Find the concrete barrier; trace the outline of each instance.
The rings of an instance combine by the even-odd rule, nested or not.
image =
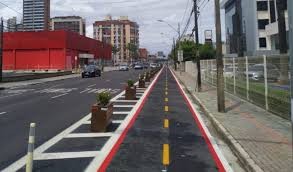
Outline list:
[[[8,76],[3,78],[3,82],[10,82],[23,81],[37,79],[47,78],[59,76],[68,75],[72,74],[72,71],[64,71],[64,72],[48,73],[37,73],[29,74],[14,76]]]

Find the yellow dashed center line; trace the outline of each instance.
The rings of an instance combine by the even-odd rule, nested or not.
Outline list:
[[[170,120],[166,119],[164,121],[164,128],[169,128],[169,121]]]
[[[166,105],[164,109],[166,113],[167,112],[169,111],[169,107],[167,106]]]
[[[170,159],[169,148],[169,144],[163,144],[163,156],[162,161],[163,165],[168,166],[170,163]]]
[[[168,102],[168,98],[165,98],[165,102]]]
[[[168,95],[168,92],[166,90],[165,95]]]

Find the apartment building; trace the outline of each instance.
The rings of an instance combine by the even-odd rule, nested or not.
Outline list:
[[[120,63],[129,63],[138,58],[133,55],[139,53],[132,53],[129,51],[127,47],[128,47],[129,43],[134,44],[138,49],[139,45],[139,27],[137,23],[129,20],[127,16],[122,16],[118,19],[114,19],[113,20],[111,16],[106,16],[105,20],[101,21],[96,21],[93,25],[93,32],[94,39],[107,43],[111,44],[118,49],[118,52],[112,57],[114,57],[113,61],[115,64]]]
[[[17,18],[15,17],[11,17],[13,18],[9,18],[7,21],[7,30],[8,32],[12,32],[16,31],[17,27]]]
[[[23,29],[26,31],[32,31],[49,30],[50,9],[50,0],[23,0]]]
[[[243,50],[244,55],[253,56],[267,54],[278,54],[278,25],[277,20],[278,18],[277,13],[276,0],[221,0],[221,8],[225,10],[225,30],[227,47],[227,54],[239,54],[239,51]],[[286,19],[288,22],[287,12],[285,12]]]
[[[59,16],[52,18],[50,23],[51,27],[51,30],[65,30],[75,32],[80,34],[81,35],[85,36],[86,34],[85,18],[84,20],[81,16]]]

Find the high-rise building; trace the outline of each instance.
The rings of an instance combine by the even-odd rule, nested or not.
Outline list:
[[[139,27],[137,23],[129,20],[127,16],[122,16],[118,19],[117,20],[113,20],[111,16],[107,16],[104,21],[96,21],[93,25],[93,31],[94,39],[111,44],[118,49],[118,51],[115,55],[114,63],[119,63],[130,62],[139,57],[135,57],[135,54],[139,54],[137,53],[131,53],[128,48],[128,46],[130,43],[136,46],[138,52],[139,42]]]
[[[221,0],[221,8],[225,10],[225,28],[227,48],[227,54],[238,54],[240,47],[243,51],[244,55],[253,56],[267,54],[278,54],[278,44],[278,18],[277,11],[276,0]],[[285,18],[288,31],[288,20],[287,9],[285,12]]]
[[[13,18],[9,18],[7,21],[7,30],[8,32],[12,32],[16,31],[17,19],[16,17],[11,17]]]
[[[25,31],[34,31],[45,30],[49,30],[50,9],[50,0],[23,0],[23,27]]]
[[[51,25],[51,30],[67,30],[79,33],[79,34],[84,36],[86,35],[85,20],[82,18],[78,16],[60,16],[52,18],[50,23]]]

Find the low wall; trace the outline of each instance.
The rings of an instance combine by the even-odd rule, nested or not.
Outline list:
[[[196,63],[195,63],[192,61],[186,61],[185,64],[185,72],[186,72],[190,75],[194,77],[196,77],[197,72],[197,68]]]
[[[3,82],[12,82],[21,81],[37,79],[47,78],[59,76],[68,75],[72,74],[72,72],[70,71],[64,71],[64,72],[48,73],[38,73],[28,74],[16,76],[8,76],[3,78]]]

